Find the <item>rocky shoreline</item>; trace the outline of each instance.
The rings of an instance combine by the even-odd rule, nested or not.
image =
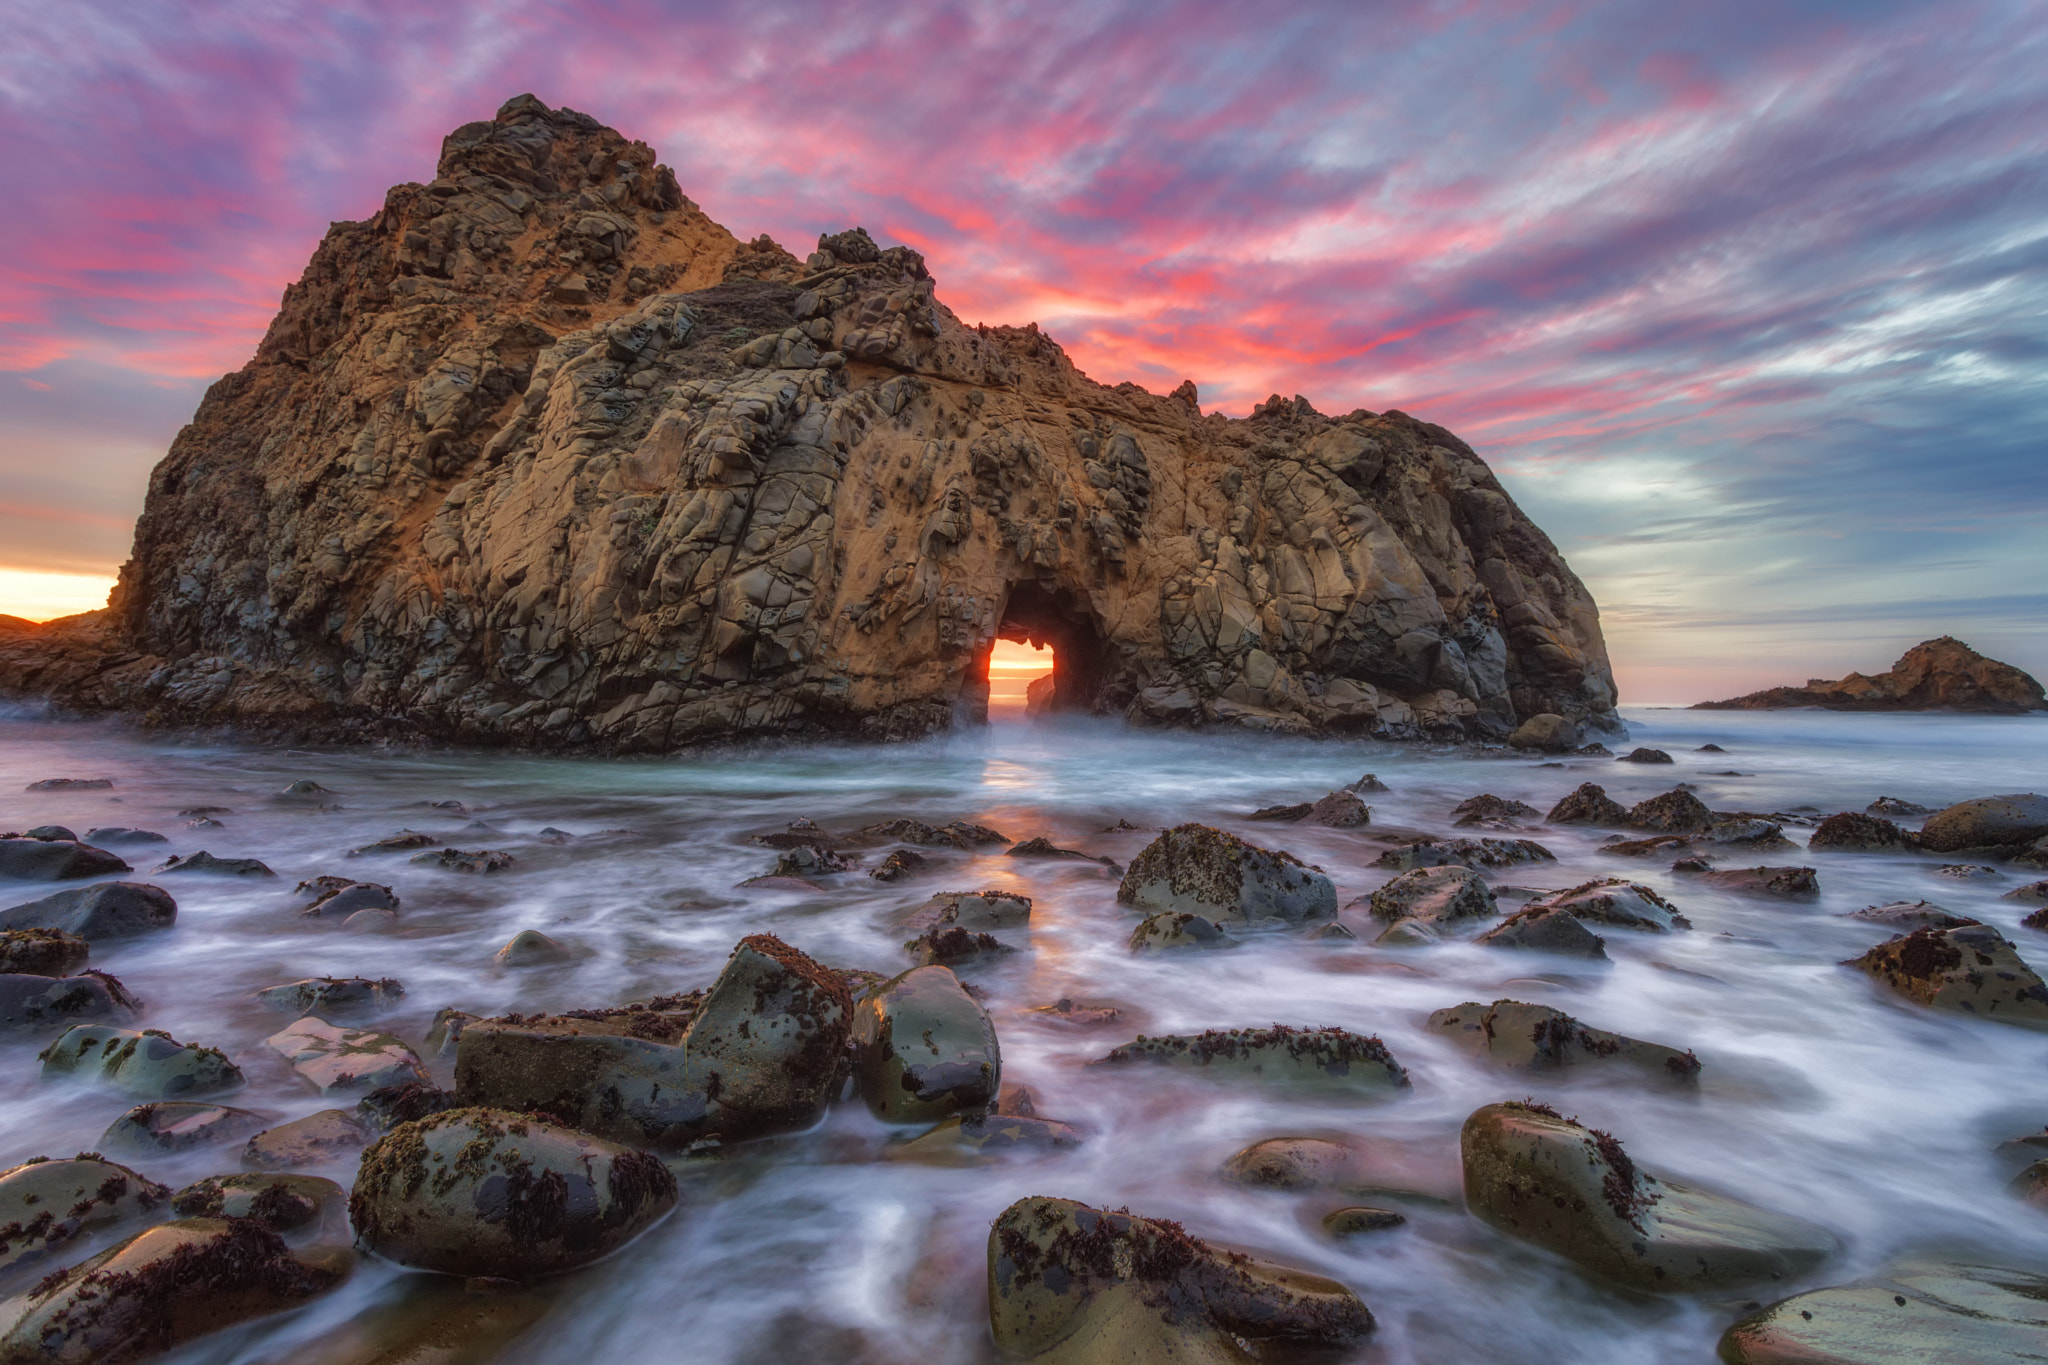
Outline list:
[[[1802,687],[1778,687],[1732,699],[1696,703],[1694,710],[1768,710],[1806,707],[1859,712],[1952,711],[1993,714],[2048,713],[2048,695],[2039,681],[2018,668],[1984,657],[1959,640],[1944,636],[1912,647],[1887,672],[1872,676],[1853,673],[1839,680],[1811,679]]]
[[[127,882],[168,841],[149,829],[50,825],[0,835],[0,878],[36,895],[0,910],[0,1014],[10,1066],[131,1098],[135,1106],[72,1158],[34,1156],[0,1173],[0,1361],[136,1361],[333,1294],[364,1257],[446,1277],[493,1297],[448,1300],[345,1361],[455,1359],[411,1353],[484,1313],[469,1360],[484,1361],[532,1319],[528,1296],[581,1267],[622,1256],[672,1214],[717,1200],[715,1174],[751,1159],[773,1170],[781,1141],[861,1107],[890,1133],[877,1158],[941,1168],[1027,1166],[1044,1186],[1096,1139],[1092,1127],[1009,1081],[987,982],[1040,950],[1032,896],[997,889],[916,891],[895,921],[904,940],[897,960],[827,964],[772,932],[743,936],[714,975],[649,998],[492,1016],[447,1009],[414,1041],[375,1026],[407,992],[400,978],[312,977],[263,988],[253,1002],[278,1025],[258,1049],[227,1050],[146,1027],[150,1005],[88,962],[114,946],[144,950],[180,930],[180,897],[222,883],[273,888],[308,928],[392,935],[409,912],[375,869],[413,864],[459,880],[519,876],[515,854],[406,830],[363,846],[289,894],[262,859],[174,853]],[[2048,874],[2048,797],[1986,796],[1927,812],[1890,797],[1827,816],[1711,809],[1687,783],[1625,806],[1592,781],[1558,792],[1550,811],[1483,792],[1443,809],[1451,835],[1381,829],[1364,798],[1387,788],[1370,775],[1320,798],[1260,810],[1261,825],[1374,841],[1385,882],[1343,905],[1330,875],[1291,853],[1206,824],[1104,830],[1133,845],[1122,860],[977,824],[900,818],[835,830],[804,818],[758,834],[765,891],[805,890],[832,904],[905,878],[941,879],[959,855],[1048,860],[1114,883],[1134,960],[1191,961],[1253,943],[1313,954],[1355,948],[1364,929],[1403,971],[1469,943],[1523,973],[1584,970],[1620,938],[1697,934],[1682,905],[1625,872],[1654,858],[1686,884],[1798,908],[1843,861],[1908,850],[2023,875]],[[1334,1241],[1398,1237],[1422,1209],[1491,1229],[1488,1255],[1546,1254],[1603,1285],[1718,1304],[1725,1361],[1876,1360],[1944,1350],[1967,1359],[2023,1358],[2048,1347],[2048,1275],[1925,1258],[1834,1285],[1845,1232],[1658,1172],[1654,1146],[1590,1126],[1521,1093],[1570,1074],[1631,1090],[1696,1093],[1712,1067],[1679,1039],[1634,1039],[1552,1007],[1505,997],[1436,1008],[1423,1026],[1455,1055],[1514,1079],[1437,1143],[1388,1144],[1369,1131],[1260,1138],[1227,1159],[1215,1178],[1292,1201]],[[987,1330],[1005,1357],[1059,1365],[1357,1350],[1376,1335],[1376,1313],[1350,1285],[1213,1242],[1171,1220],[1059,1196],[1015,1200],[986,1232]],[[1118,1007],[1059,997],[1032,1014],[1077,1038],[1088,1070],[1394,1107],[1442,1061],[1397,1055],[1381,1038],[1326,1025],[1218,1026],[1194,1033],[1133,1033]],[[1997,929],[1922,901],[1855,912],[1889,938],[1841,965],[1903,1009],[1943,1012],[1986,1027],[2048,1031],[2048,988]],[[257,1068],[283,1069],[334,1106],[280,1125],[229,1102]],[[1522,884],[1558,860],[1541,840],[1590,828],[1622,873],[1552,890]],[[498,970],[546,973],[571,960],[568,947],[531,928],[500,950]],[[2016,1208],[2041,1201],[2048,1175],[2039,1137],[2014,1139]],[[309,778],[271,794],[274,809],[320,819],[337,794]],[[34,783],[34,800],[113,791],[107,779],[68,777]],[[147,1172],[219,1154],[217,1172],[172,1187]],[[2006,898],[2041,906],[2023,925],[2048,931],[2048,881],[2035,879]],[[351,1184],[306,1173],[352,1163]],[[191,807],[194,825],[234,812]]]

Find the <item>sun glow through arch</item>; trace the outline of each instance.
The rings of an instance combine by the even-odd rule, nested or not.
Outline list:
[[[1051,646],[1036,648],[1024,642],[999,639],[993,645],[989,662],[989,708],[992,716],[1021,717],[1025,712],[1028,687],[1037,679],[1051,675],[1056,657]]]

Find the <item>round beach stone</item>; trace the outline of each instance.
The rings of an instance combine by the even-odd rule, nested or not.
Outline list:
[[[365,1150],[349,1203],[360,1245],[398,1264],[450,1274],[522,1279],[573,1269],[612,1254],[669,1213],[678,1201],[675,1179],[658,1158],[641,1151],[503,1110],[471,1108],[449,1111],[399,1126]]]
[[[1565,911],[1582,922],[1658,933],[1691,928],[1690,921],[1652,887],[1620,878],[1603,878],[1530,901],[1527,909],[1553,908]]]
[[[70,839],[46,839],[27,837],[0,838],[0,878],[30,881],[56,881],[82,879],[132,871],[130,865],[113,853]]]
[[[1551,906],[1531,906],[1517,912],[1478,937],[1475,942],[1488,946],[1550,952],[1558,955],[1606,961],[1605,942],[1567,910]]]
[[[1407,1220],[1403,1214],[1382,1208],[1367,1206],[1353,1206],[1335,1210],[1323,1217],[1321,1226],[1334,1237],[1345,1238],[1387,1231],[1403,1226]]]
[[[1459,921],[1491,918],[1497,911],[1495,899],[1483,877],[1475,871],[1458,863],[1418,868],[1395,877],[1371,895],[1370,912],[1374,919],[1389,922],[1411,919],[1439,926]]]
[[[499,949],[493,959],[503,966],[518,968],[565,964],[571,960],[571,953],[561,943],[538,931],[529,929],[521,931]]]
[[[126,1167],[92,1154],[72,1159],[36,1159],[0,1173],[0,1267],[2,1275],[57,1257],[82,1236],[157,1212],[169,1196],[169,1189]]]
[[[10,974],[0,975],[0,1032],[49,1034],[79,1023],[127,1022],[139,1012],[141,1003],[128,993],[117,979],[96,971],[72,977]]]
[[[146,1100],[180,1099],[238,1087],[244,1080],[241,1072],[220,1050],[195,1044],[183,1044],[160,1030],[133,1031],[102,1025],[76,1025],[38,1054],[44,1076],[73,1075],[98,1081]]]
[[[1216,949],[1236,946],[1217,923],[1201,916],[1185,912],[1160,912],[1147,917],[1133,931],[1128,946],[1132,953],[1147,954],[1192,949]]]
[[[138,1106],[119,1117],[99,1139],[104,1150],[142,1154],[165,1154],[185,1151],[208,1145],[236,1141],[260,1129],[266,1121],[261,1114],[237,1108],[190,1101],[168,1101]]]
[[[326,1109],[294,1121],[255,1133],[245,1144],[241,1156],[243,1166],[264,1171],[289,1170],[347,1158],[366,1145],[374,1135],[370,1125],[356,1112],[343,1109]]]
[[[1921,846],[1933,852],[1949,852],[1970,848],[2003,847],[2028,844],[2048,834],[2048,797],[2027,793],[1973,799],[1952,805],[1926,818],[1919,836]]]

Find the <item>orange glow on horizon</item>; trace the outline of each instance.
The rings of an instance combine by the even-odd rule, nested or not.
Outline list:
[[[996,711],[1022,711],[1026,703],[1027,690],[1031,682],[1053,672],[1055,653],[1051,648],[1035,649],[1023,643],[997,639],[992,649],[989,665],[989,706]]]

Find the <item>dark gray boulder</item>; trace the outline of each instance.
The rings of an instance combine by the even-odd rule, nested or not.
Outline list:
[[[1926,818],[1919,836],[1921,846],[1933,852],[1951,852],[1964,849],[2021,846],[2048,835],[2048,797],[2027,793],[1973,799],[1952,805]]]
[[[914,968],[872,990],[856,1004],[852,1032],[857,1087],[873,1112],[887,1122],[933,1123],[957,1113],[985,1111],[998,1097],[1002,1061],[995,1028],[986,1010],[964,989],[952,971],[940,965]]]
[[[90,947],[83,938],[54,929],[27,928],[0,930],[0,972],[53,977],[67,976],[84,967],[89,958]]]
[[[171,927],[176,918],[177,904],[172,895],[155,886],[126,882],[116,882],[58,892],[44,898],[0,910],[0,929],[51,929],[91,941],[125,937]]]
[[[52,881],[75,880],[128,872],[134,869],[114,853],[73,840],[10,837],[0,839],[0,878],[31,881]]]
[[[187,855],[175,855],[151,870],[152,875],[180,874],[237,877],[273,878],[277,875],[265,864],[255,858],[221,858],[203,850]]]
[[[57,978],[22,974],[0,974],[0,1032],[47,1034],[76,1024],[128,1022],[138,1014],[142,1003],[124,989],[116,978],[100,972],[87,972],[77,976]]]
[[[1567,910],[1551,906],[1533,906],[1517,912],[1477,938],[1475,942],[1493,947],[1525,949],[1590,959],[1607,960],[1604,940],[1590,930]]]

